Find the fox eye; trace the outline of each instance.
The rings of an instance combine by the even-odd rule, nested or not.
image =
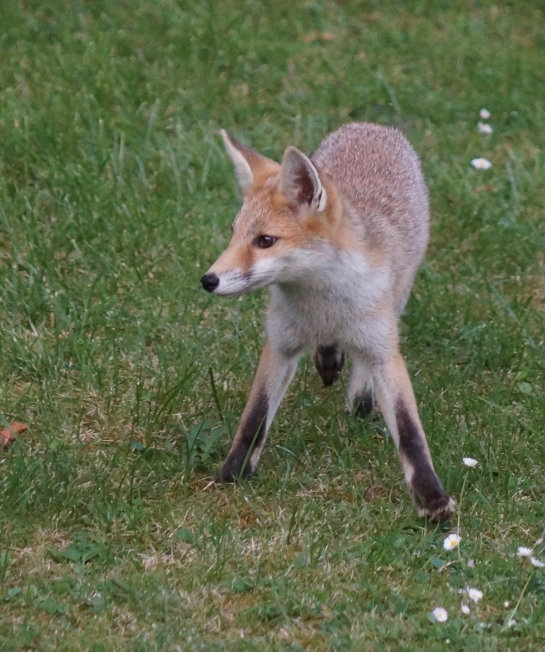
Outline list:
[[[266,235],[261,235],[256,238],[255,243],[258,247],[264,249],[269,248],[274,245],[278,238],[272,236]]]

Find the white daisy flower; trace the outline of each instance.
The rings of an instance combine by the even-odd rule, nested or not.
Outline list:
[[[491,112],[484,108],[482,108],[479,113],[480,117],[485,120],[490,118],[491,116]]]
[[[480,122],[479,121],[477,126],[479,134],[480,133],[489,135],[493,133],[493,128],[488,124]]]
[[[469,588],[468,586],[467,591],[468,597],[473,601],[477,603],[481,600],[483,596],[483,592],[475,588]]]
[[[442,623],[447,621],[448,619],[448,614],[446,610],[442,607],[436,607],[432,612],[438,622]]]
[[[474,168],[481,170],[489,170],[492,165],[492,163],[488,160],[484,158],[474,158],[476,159],[472,159],[471,164]]]
[[[530,557],[532,554],[533,550],[530,548],[522,546],[517,547],[517,556],[520,557]]]
[[[447,536],[444,541],[444,549],[447,550],[451,550],[457,547],[461,541],[461,537],[458,535],[454,533],[452,533]]]
[[[505,601],[503,604],[504,607],[507,608],[510,606],[510,602],[509,601]]]
[[[461,610],[463,614],[468,615],[470,614],[470,609],[468,605],[464,604],[461,605]]]
[[[475,467],[478,463],[478,461],[472,458],[468,457],[464,457],[463,460],[464,465],[468,467]],[[475,159],[472,162],[473,165],[476,160],[486,160],[484,159]]]
[[[545,567],[545,563],[541,561],[535,557],[531,557],[530,560],[533,566],[537,568],[543,568]]]

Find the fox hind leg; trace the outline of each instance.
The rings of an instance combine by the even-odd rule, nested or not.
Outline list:
[[[349,382],[346,412],[349,414],[354,413],[361,418],[366,418],[373,412],[375,405],[375,399],[373,389],[372,375],[367,366],[361,359],[355,358],[353,361],[351,377]]]
[[[427,516],[433,523],[447,520],[454,512],[455,504],[443,487],[435,472],[424,432],[419,417],[411,383],[402,356],[398,353],[383,364],[373,366],[373,373],[377,394],[378,402],[398,451],[408,488],[420,516]]]
[[[334,345],[318,346],[314,354],[314,362],[317,370],[325,386],[330,386],[337,381],[344,365],[345,359],[344,353]]]

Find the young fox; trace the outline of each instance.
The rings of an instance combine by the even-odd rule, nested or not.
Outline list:
[[[232,226],[233,236],[227,249],[200,280],[205,291],[222,296],[237,295],[270,285],[270,300],[267,316],[267,341],[233,445],[216,479],[229,482],[254,473],[272,420],[297,367],[299,357],[308,349],[314,350],[315,365],[325,385],[333,384],[342,370],[345,351],[354,362],[348,388],[348,409],[369,413],[377,401],[398,451],[408,488],[420,515],[437,522],[450,518],[455,506],[435,473],[407,371],[399,350],[398,320],[405,307],[418,268],[425,253],[430,230],[427,191],[417,155],[399,131],[368,123],[348,123],[327,137],[310,158],[294,147],[287,147],[280,165],[236,141],[225,131],[221,132],[245,200]]]

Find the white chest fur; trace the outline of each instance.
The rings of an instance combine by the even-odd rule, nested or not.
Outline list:
[[[292,351],[323,345],[339,344],[347,349],[362,348],[372,329],[372,323],[377,321],[376,308],[390,290],[390,273],[387,265],[371,266],[363,254],[354,252],[337,252],[336,256],[328,256],[322,260],[320,266],[314,266],[305,279],[292,283],[285,283],[271,286],[271,298],[267,321],[268,336],[273,346],[281,350]]]

